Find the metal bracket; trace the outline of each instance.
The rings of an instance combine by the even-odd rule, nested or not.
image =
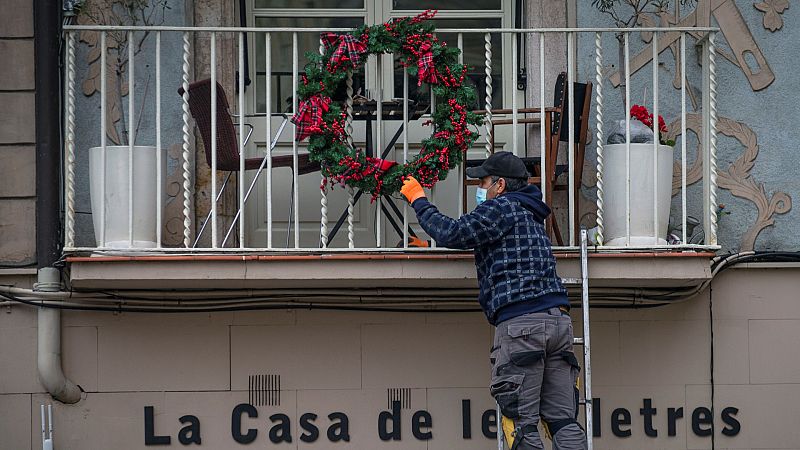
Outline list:
[[[522,90],[522,91],[526,90],[527,86],[527,75],[526,68],[520,68],[518,69],[517,78],[517,90]]]

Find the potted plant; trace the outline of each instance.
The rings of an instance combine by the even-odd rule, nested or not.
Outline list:
[[[100,33],[95,31],[82,31],[78,39],[88,47],[87,60],[89,67],[81,89],[87,97],[100,96],[102,83],[101,74],[101,52],[106,52],[106,131],[107,145],[89,148],[89,176],[91,205],[96,243],[98,247],[126,248],[133,247],[153,248],[157,246],[157,208],[161,207],[163,199],[156,203],[159,160],[161,160],[161,181],[165,180],[166,153],[151,145],[128,145],[132,140],[137,144],[141,141],[137,136],[145,108],[152,76],[134,82],[144,88],[137,92],[135,117],[125,117],[126,104],[123,100],[135,86],[128,86],[129,62],[129,47],[133,47],[134,58],[143,51],[150,32],[146,31],[130,35],[124,31],[109,31],[106,35],[106,49],[101,49]],[[163,23],[167,7],[166,0],[96,0],[85,0],[74,6],[78,23],[85,25],[150,26]],[[155,143],[151,136],[148,144]],[[128,204],[132,196],[133,204]],[[131,218],[133,227],[129,229]]]
[[[603,171],[604,189],[604,242],[599,244],[612,246],[665,245],[667,241],[670,207],[674,141],[665,140],[667,130],[663,120],[659,115],[659,146],[654,145],[653,140],[636,139],[642,134],[632,135],[630,146],[630,211],[628,216],[627,202],[628,184],[627,157],[628,145],[625,140],[625,126],[622,120],[615,140],[609,139],[609,144],[604,146],[604,156],[605,162]],[[617,28],[630,28],[656,25],[653,17],[662,17],[669,12],[670,0],[592,0],[591,4],[600,12],[610,17]],[[632,128],[646,127],[652,130],[654,120],[646,107],[635,105],[631,108]],[[624,49],[625,33],[619,31],[616,35],[618,43],[618,69],[624,67],[625,56]],[[625,76],[620,76],[621,83],[618,88],[622,103],[626,105],[625,86]],[[693,4],[697,0],[675,0],[672,4],[679,13],[681,6]],[[626,237],[630,220],[630,240]]]
[[[655,121],[645,106],[635,105],[631,109],[631,143],[626,142],[625,120],[620,121],[615,131],[610,134],[608,143],[603,148],[605,163],[603,167],[604,193],[604,246],[636,246],[667,245],[672,188],[674,140],[666,140],[667,128],[662,116],[658,116],[659,142],[656,146],[653,141],[653,128]],[[628,146],[630,147],[630,171],[628,172]],[[630,240],[628,240],[628,221],[630,221]],[[630,209],[628,210],[628,192],[630,192]],[[628,191],[628,173],[630,177],[630,191]]]

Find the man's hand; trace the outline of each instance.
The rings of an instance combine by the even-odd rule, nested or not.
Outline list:
[[[408,246],[411,247],[430,247],[429,241],[425,241],[414,236],[410,236],[409,238],[409,242]]]
[[[426,196],[420,183],[412,176],[408,176],[404,181],[403,186],[400,191],[403,196],[411,203],[420,198],[425,198]]]

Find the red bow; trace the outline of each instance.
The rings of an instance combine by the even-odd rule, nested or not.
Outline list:
[[[296,126],[296,140],[301,141],[312,134],[321,132],[321,125],[323,122],[322,115],[329,110],[329,105],[332,100],[328,97],[322,97],[316,95],[306,100],[302,101],[299,106],[297,111],[291,120]]]
[[[346,34],[338,35],[334,33],[327,32],[321,34],[322,41],[327,51],[336,46],[336,48],[330,60],[330,67],[337,68],[342,64],[348,61],[352,64],[352,68],[356,68],[360,65],[361,59],[361,55],[367,51],[366,44],[352,36],[354,35]]]
[[[421,82],[437,83],[437,78],[431,50],[432,46],[430,42],[424,42],[419,49],[418,70],[418,87],[423,83]]]
[[[372,165],[379,175],[381,175],[397,164],[397,162],[383,159],[367,157],[367,162]]]

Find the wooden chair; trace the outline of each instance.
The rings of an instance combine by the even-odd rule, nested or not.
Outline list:
[[[245,140],[245,146],[252,133],[252,126],[248,124],[234,124],[225,92],[222,86],[217,81],[216,94],[216,129],[216,157],[217,170],[229,172],[214,201],[219,201],[232,174],[240,170],[240,161],[239,144],[236,126],[246,126],[250,128]],[[189,97],[188,101],[190,112],[202,137],[207,164],[210,170],[212,163],[212,135],[211,80],[205,79],[189,84]],[[293,171],[293,155],[271,156],[272,148],[269,148],[264,157],[245,158],[244,165],[246,170],[257,170],[256,180],[265,166],[266,158],[272,158],[272,168],[286,167]],[[298,164],[298,175],[320,171],[319,163],[311,162],[308,153],[299,155]],[[211,216],[210,211],[197,236],[193,246],[196,246]],[[177,91],[181,96],[185,93],[181,86]],[[235,220],[227,234],[226,239],[236,222]],[[235,217],[239,218],[240,210]],[[284,117],[284,124],[288,118]],[[289,220],[290,226],[293,221]],[[226,245],[224,240],[222,246]]]
[[[560,142],[569,142],[569,103],[567,85],[567,74],[563,72],[557,77],[554,93],[553,106],[545,108],[543,125],[540,108],[518,108],[517,113],[525,115],[517,120],[517,124],[537,125],[546,133],[545,137],[546,167],[542,170],[540,157],[521,157],[531,175],[527,181],[532,184],[540,184],[544,178],[545,194],[544,199],[548,206],[552,205],[554,191],[569,190],[569,184],[557,184],[561,175],[570,173],[568,164],[557,164]],[[573,147],[575,167],[574,197],[575,201],[574,210],[575,236],[579,234],[579,220],[580,190],[584,160],[591,101],[592,83],[572,83],[575,97],[575,113],[571,115],[574,121]],[[552,215],[547,222],[548,233],[553,235],[558,245],[565,245],[557,222]],[[513,124],[513,118],[492,119],[492,131],[490,143],[490,154],[495,152],[495,126]],[[464,197],[464,210],[466,210],[466,192],[467,186],[479,185],[479,180],[463,180]],[[481,165],[484,159],[466,161],[467,168]],[[511,109],[492,110],[492,114],[513,114]],[[476,113],[486,113],[477,110]]]

